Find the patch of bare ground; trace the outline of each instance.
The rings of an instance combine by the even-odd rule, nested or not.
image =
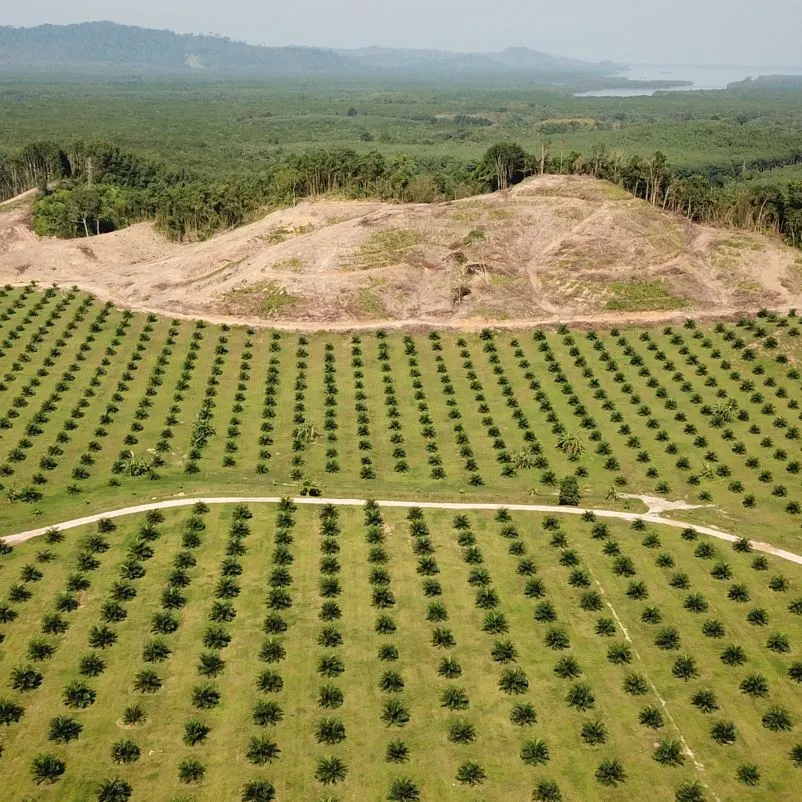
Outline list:
[[[512,327],[569,321],[590,326],[624,321],[647,322],[694,316],[725,317],[764,306],[779,308],[802,306],[799,253],[768,237],[697,226],[639,201],[611,184],[584,177],[547,176],[530,179],[508,191],[446,203],[400,205],[321,198],[268,214],[257,222],[198,243],[169,243],[148,223],[94,238],[68,241],[38,238],[30,231],[28,211],[18,203],[0,211],[0,282],[77,285],[117,304],[174,315],[303,328],[348,328],[373,325],[433,325],[472,328],[495,323]]]

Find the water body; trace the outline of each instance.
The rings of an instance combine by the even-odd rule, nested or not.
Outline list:
[[[648,65],[632,65],[630,70],[617,73],[615,77],[620,77],[635,81],[675,81],[692,82],[688,85],[675,87],[669,91],[723,90],[730,83],[744,80],[749,77],[756,78],[762,75],[802,75],[802,68],[741,66],[720,67],[712,66]],[[640,87],[625,87],[612,89],[596,90],[577,94],[578,97],[625,97],[650,96],[663,89]]]

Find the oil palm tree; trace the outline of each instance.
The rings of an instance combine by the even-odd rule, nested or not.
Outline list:
[[[420,792],[415,782],[409,778],[403,777],[394,779],[389,788],[387,796],[388,802],[418,802],[420,799]]]
[[[469,760],[462,763],[459,767],[456,774],[456,780],[460,783],[464,785],[474,786],[482,784],[487,777],[486,772],[482,766],[475,761]]]
[[[526,765],[531,766],[543,765],[550,760],[550,752],[548,746],[545,741],[538,739],[532,739],[524,742],[520,751],[520,758]]]
[[[128,802],[132,795],[133,791],[129,783],[120,777],[103,780],[98,788],[96,796],[97,802]]]
[[[49,728],[48,739],[57,743],[62,744],[67,743],[78,738],[83,730],[83,725],[71,717],[65,716],[56,716],[51,720]]]
[[[242,802],[274,802],[276,795],[274,787],[270,782],[260,779],[248,781],[243,788],[240,798]]]
[[[63,775],[66,768],[66,764],[63,760],[52,754],[47,753],[35,755],[31,762],[31,772],[35,785],[46,784],[53,784]]]
[[[627,777],[625,769],[619,761],[615,759],[605,759],[599,765],[595,773],[596,780],[602,785],[616,787],[626,782]]]
[[[281,751],[277,744],[270,739],[264,736],[253,736],[250,741],[246,756],[249,762],[255,765],[261,766],[272,762],[278,758]]]
[[[332,755],[330,756],[323,756],[318,759],[315,771],[315,777],[318,782],[324,785],[333,785],[345,780],[348,772],[347,766],[343,760],[336,756]]]
[[[206,770],[202,763],[196,759],[192,758],[187,758],[180,761],[178,768],[178,777],[180,782],[184,784],[196,784],[202,781]]]

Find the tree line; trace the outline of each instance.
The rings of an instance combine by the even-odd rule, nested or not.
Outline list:
[[[201,239],[248,222],[264,210],[329,193],[352,198],[378,198],[386,201],[427,203],[461,198],[484,192],[504,190],[530,176],[542,174],[576,174],[605,179],[654,205],[696,221],[778,234],[795,246],[802,246],[802,181],[754,184],[709,172],[691,175],[674,169],[660,151],[647,158],[610,151],[601,145],[588,154],[552,152],[544,145],[539,153],[529,153],[513,141],[497,143],[476,163],[446,157],[415,158],[402,153],[389,158],[376,151],[360,153],[350,149],[321,149],[299,154],[280,154],[256,167],[248,176],[227,179],[192,173],[105,143],[76,142],[66,147],[47,141],[28,144],[16,153],[0,158],[0,201],[38,186],[41,194],[34,207],[34,228],[42,236],[87,237],[122,228],[137,221],[150,220],[169,238],[179,241]]]

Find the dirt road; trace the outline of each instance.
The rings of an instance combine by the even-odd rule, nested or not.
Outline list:
[[[564,515],[583,515],[588,511],[600,518],[610,518],[630,521],[641,519],[648,523],[682,529],[691,528],[698,532],[732,544],[739,540],[738,536],[714,528],[695,525],[649,513],[644,514],[598,509],[588,510],[584,508],[547,505],[535,505],[447,502],[422,502],[411,500],[378,500],[377,505],[388,508],[413,508],[459,511],[495,511],[502,509],[518,512],[529,512]],[[61,531],[93,524],[102,518],[110,519],[151,511],[191,506],[200,501],[209,505],[224,504],[277,504],[282,500],[278,497],[200,497],[175,499],[128,507],[53,524],[49,526],[5,536],[2,540],[11,545],[18,544],[45,534],[51,529],[55,528]],[[292,500],[299,505],[312,505],[361,506],[365,504],[365,499],[318,498],[300,497]],[[802,566],[802,556],[775,547],[769,544],[751,541],[752,549]]]

